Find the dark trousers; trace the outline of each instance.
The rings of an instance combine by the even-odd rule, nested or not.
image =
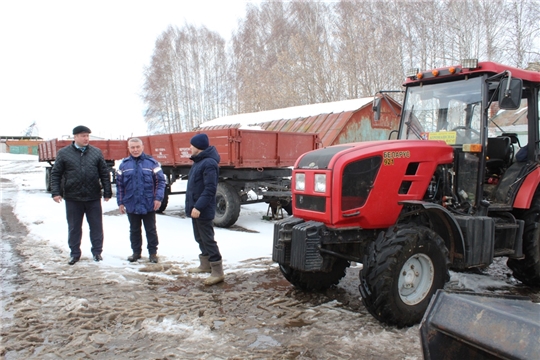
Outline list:
[[[99,255],[102,253],[103,245],[103,233],[102,214],[101,199],[97,200],[89,201],[77,201],[65,200],[66,208],[66,214],[68,225],[68,242],[71,252],[72,257],[81,257],[81,250],[80,248],[82,236],[82,227],[83,219],[85,215],[89,226],[90,231],[91,251],[93,255]]]
[[[147,248],[150,255],[157,254],[158,240],[156,225],[156,212],[151,212],[146,214],[133,214],[127,213],[130,224],[130,235],[131,247],[134,254],[141,254],[142,248],[142,233],[141,226],[144,224],[147,242]]]
[[[214,262],[218,261],[222,259],[217,243],[214,238],[213,220],[192,219],[194,237],[199,246],[202,256],[209,256],[209,261]]]

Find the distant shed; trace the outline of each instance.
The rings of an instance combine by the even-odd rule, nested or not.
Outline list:
[[[199,130],[211,129],[240,128],[250,129],[257,128],[261,130],[291,132],[317,133],[324,147],[332,145],[363,141],[388,139],[391,131],[398,129],[401,105],[392,98],[384,96],[389,101],[381,100],[381,113],[379,121],[374,119],[373,106],[373,97],[302,106],[245,114],[234,115],[215,119],[201,124]]]
[[[37,155],[38,153],[38,145],[44,141],[41,137],[33,136],[0,136],[0,153],[24,154]]]

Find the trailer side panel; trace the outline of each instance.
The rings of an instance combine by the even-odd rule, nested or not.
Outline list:
[[[233,128],[229,129],[216,129],[204,131],[209,137],[211,146],[215,146],[221,158],[220,167],[246,168],[272,168],[293,166],[297,158],[304,153],[316,149],[319,144],[318,136],[314,134],[268,131],[246,130]],[[146,152],[152,156],[164,166],[191,166],[190,139],[199,132],[186,132],[163,135],[154,135],[140,137],[144,144]]]
[[[122,159],[128,156],[127,141],[123,140],[93,140],[89,143],[95,147],[99,148],[102,152],[106,161],[113,161]],[[72,142],[71,140],[63,140],[53,139],[41,143],[38,147],[38,158],[40,162],[53,162],[56,158],[57,152],[65,146],[69,146]]]

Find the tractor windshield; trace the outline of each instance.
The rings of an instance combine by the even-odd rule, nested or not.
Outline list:
[[[460,145],[480,142],[480,137],[482,106],[482,92],[483,78],[478,77],[472,79],[428,85],[408,87],[404,104],[402,122],[400,128],[400,139],[411,139],[442,140],[451,145]]]

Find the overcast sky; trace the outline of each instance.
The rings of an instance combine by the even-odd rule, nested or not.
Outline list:
[[[247,0],[26,0],[0,0],[0,135],[22,136],[26,128],[35,121],[39,131],[39,136],[48,139],[70,134],[73,127],[82,124],[90,127],[94,135],[112,139],[145,134],[146,128],[143,118],[143,104],[139,97],[143,80],[143,68],[149,64],[156,38],[170,25],[182,27],[184,23],[203,25],[228,39],[237,26],[238,20],[244,17]]]

